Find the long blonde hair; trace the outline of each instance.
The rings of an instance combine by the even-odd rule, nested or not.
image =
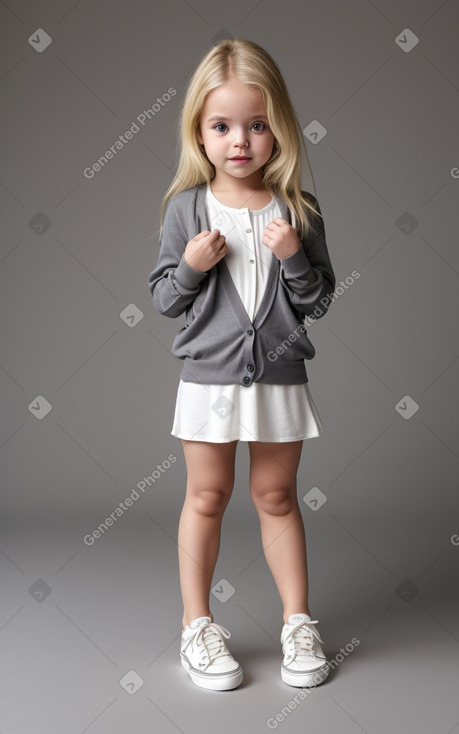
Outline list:
[[[170,198],[181,191],[205,182],[209,183],[215,175],[215,167],[200,148],[197,138],[201,116],[207,94],[233,78],[259,89],[265,104],[269,125],[277,143],[270,158],[263,168],[262,175],[263,186],[271,196],[281,196],[293,214],[296,228],[301,239],[313,228],[306,211],[312,211],[317,217],[322,216],[303,195],[301,189],[301,151],[303,147],[309,166],[309,161],[300,126],[284,80],[276,63],[264,49],[254,42],[240,38],[224,40],[216,44],[204,55],[190,80],[183,103],[180,116],[180,154],[178,168],[173,180],[162,201],[160,220],[160,239],[167,204]]]

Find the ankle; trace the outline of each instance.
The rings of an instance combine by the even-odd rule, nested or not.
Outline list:
[[[198,617],[207,616],[211,617],[211,622],[214,622],[213,614],[209,611],[200,614],[196,616],[191,616],[191,617],[184,615],[182,619],[182,629],[185,630],[186,626],[192,621]]]
[[[312,618],[311,614],[310,613],[309,608],[305,607],[307,608],[302,608],[300,612],[298,609],[295,611],[291,611],[287,613],[284,613],[283,618],[284,623],[288,625],[288,620],[291,614],[298,614],[302,613],[306,614]]]

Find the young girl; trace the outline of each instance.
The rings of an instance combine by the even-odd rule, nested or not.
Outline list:
[[[235,454],[238,440],[248,442],[250,454],[250,494],[259,515],[263,549],[284,606],[281,676],[285,684],[302,687],[315,685],[327,679],[329,668],[308,604],[308,584],[305,533],[297,498],[296,477],[304,439],[320,435],[324,430],[308,388],[304,359],[312,359],[316,351],[306,335],[305,316],[321,317],[327,310],[336,283],[327,248],[323,222],[317,198],[301,189],[301,129],[279,68],[269,54],[255,43],[237,38],[218,43],[205,54],[190,80],[181,115],[181,154],[177,173],[164,198],[161,213],[159,261],[148,280],[156,310],[173,319],[185,312],[185,322],[173,341],[172,354],[183,361],[171,434],[181,439],[187,468],[187,488],[178,531],[180,581],[183,607],[180,659],[195,685],[214,690],[235,689],[242,681],[243,671],[226,647],[229,631],[214,621],[209,602],[212,579],[219,551],[222,518],[233,491]]]

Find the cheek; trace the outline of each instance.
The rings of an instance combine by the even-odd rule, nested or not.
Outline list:
[[[216,138],[209,138],[208,143],[208,149],[218,153],[223,147],[221,140]]]
[[[272,150],[274,143],[274,138],[264,138],[260,143],[260,147],[265,151],[270,154]]]

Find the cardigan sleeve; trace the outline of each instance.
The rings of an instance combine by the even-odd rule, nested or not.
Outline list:
[[[324,224],[322,219],[318,234],[309,235],[302,240],[302,247],[294,254],[280,260],[280,280],[288,296],[291,305],[299,312],[308,316],[312,315],[317,319],[325,315],[331,302],[331,296],[335,288],[336,279],[327,248]],[[313,204],[320,214],[320,208],[316,198],[309,194]]]
[[[206,277],[208,273],[199,271],[191,267],[184,258],[184,251],[188,242],[188,238],[175,206],[173,197],[169,202],[164,217],[158,262],[155,268],[150,274],[148,280],[154,306],[163,315],[175,318],[182,314],[199,293],[201,281]]]

